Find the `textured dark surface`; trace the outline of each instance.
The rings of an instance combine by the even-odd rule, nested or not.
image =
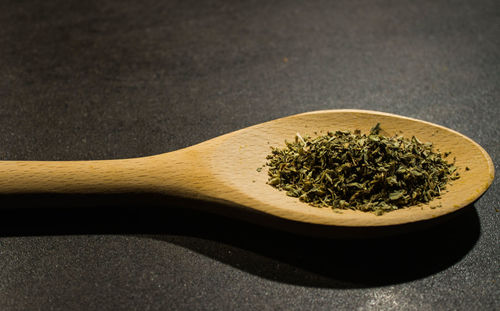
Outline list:
[[[244,127],[283,116],[319,109],[356,108],[384,111],[422,119],[450,127],[474,139],[490,153],[497,170],[500,153],[500,4],[496,1],[194,1],[0,1],[0,159],[59,160],[124,158],[162,153],[193,144]],[[498,180],[487,193],[465,212],[445,224],[406,235],[370,240],[325,240],[302,237],[187,209],[177,209],[175,201],[160,209],[138,202],[92,204],[92,198],[71,197],[57,201],[63,208],[39,207],[48,198],[40,197],[3,200],[0,215],[0,310],[51,310],[266,309],[448,310],[491,310],[500,308],[500,224]],[[74,207],[85,200],[87,207]]]

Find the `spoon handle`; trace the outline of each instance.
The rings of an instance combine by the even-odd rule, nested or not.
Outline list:
[[[146,174],[151,167],[145,157],[136,159],[85,161],[0,161],[0,193],[45,193],[49,192],[64,193],[97,193],[116,192],[137,191],[149,189],[153,186],[151,177]]]
[[[206,153],[200,152],[202,146],[186,148],[163,154],[145,157],[125,159],[84,161],[0,161],[0,194],[47,193],[92,193],[96,194],[105,193],[120,193],[149,192],[200,199],[211,199],[214,192],[223,193],[221,187],[213,183],[213,177],[202,162],[202,156]]]

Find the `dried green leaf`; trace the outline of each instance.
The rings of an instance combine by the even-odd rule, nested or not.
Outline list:
[[[432,143],[427,142],[423,143],[415,137],[408,139],[400,136],[386,137],[379,133],[385,133],[377,123],[367,135],[358,130],[353,133],[346,131],[329,132],[325,135],[312,138],[310,136],[297,134],[293,142],[286,142],[283,149],[271,147],[271,154],[267,156],[267,161],[269,179],[268,184],[281,190],[285,190],[287,194],[317,207],[329,207],[339,209],[354,209],[364,211],[371,211],[378,215],[407,206],[428,202],[442,193],[449,181],[460,177],[454,163],[447,163],[439,151],[435,152]],[[450,153],[444,153],[445,158]]]

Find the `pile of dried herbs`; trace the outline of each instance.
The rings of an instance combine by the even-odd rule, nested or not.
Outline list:
[[[297,134],[294,142],[286,142],[286,149],[272,148],[272,153],[268,156],[269,176],[268,184],[285,191],[290,196],[295,197],[314,206],[371,211],[378,215],[407,206],[425,203],[440,195],[445,188],[448,181],[459,178],[457,168],[444,160],[449,155],[435,152],[431,143],[422,143],[417,138],[387,137],[380,134],[380,124],[376,124],[367,136],[358,130],[353,133],[346,131],[329,132],[325,135],[314,138]]]

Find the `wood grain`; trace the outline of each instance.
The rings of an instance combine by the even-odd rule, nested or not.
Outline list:
[[[249,208],[257,211],[292,220],[317,224],[343,226],[380,226],[401,224],[429,219],[450,213],[470,204],[488,189],[494,179],[494,168],[490,157],[478,144],[461,134],[447,128],[427,122],[385,113],[357,110],[329,110],[300,114],[267,122],[221,136],[194,146],[168,153],[143,158],[91,161],[0,161],[0,193],[104,193],[153,192],[221,202],[225,203],[233,215],[236,208],[243,213]],[[453,182],[446,193],[429,204],[409,207],[377,216],[372,213],[348,210],[339,211],[326,208],[314,208],[266,184],[267,172],[265,166],[260,173],[256,169],[264,165],[271,146],[284,146],[284,140],[293,140],[296,133],[313,135],[332,130],[359,130],[367,133],[378,121],[387,135],[415,136],[422,141],[433,143],[438,150],[451,152],[461,173],[461,178]]]

